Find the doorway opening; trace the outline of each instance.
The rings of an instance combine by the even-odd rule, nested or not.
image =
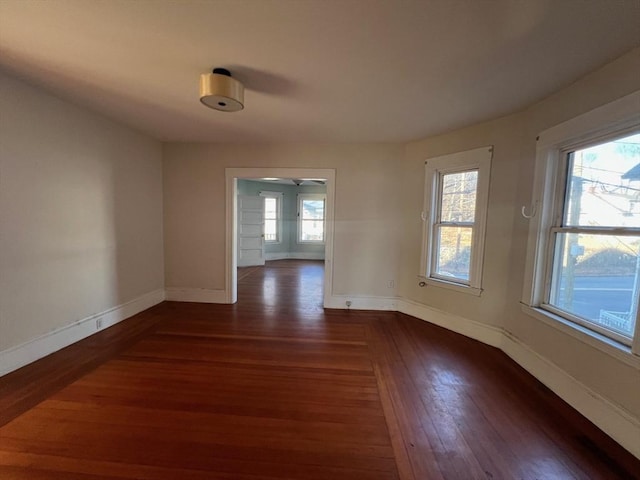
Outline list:
[[[332,293],[333,237],[334,231],[335,169],[257,168],[227,168],[226,173],[226,233],[226,253],[225,284],[228,303],[235,303],[238,298],[238,269],[263,266],[268,262],[278,262],[282,265],[297,261],[323,267],[321,275],[324,281],[322,305],[326,305]],[[242,276],[250,270],[243,270]],[[273,267],[277,263],[267,263]]]

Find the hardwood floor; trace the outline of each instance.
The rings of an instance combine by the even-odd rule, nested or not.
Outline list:
[[[628,479],[640,476],[640,463],[499,351],[411,317],[396,313],[322,310],[323,263],[287,260],[267,263],[267,267],[240,269],[237,305],[220,305],[166,302],[64,350],[0,379],[0,479],[312,479],[389,480],[398,479]]]

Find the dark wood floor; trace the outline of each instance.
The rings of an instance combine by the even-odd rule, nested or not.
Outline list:
[[[640,463],[496,349],[401,314],[385,312],[325,311],[321,308],[323,269],[321,262],[279,261],[262,268],[240,269],[238,303],[232,306],[166,302],[49,357],[0,379],[0,479],[252,479],[390,480],[395,479],[600,479],[639,478]]]

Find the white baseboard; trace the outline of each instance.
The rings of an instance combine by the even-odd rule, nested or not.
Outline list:
[[[540,355],[508,332],[503,332],[501,350],[560,397],[630,452],[640,460],[640,421],[628,412],[595,392],[554,364]]]
[[[398,311],[397,298],[395,297],[375,297],[352,295],[333,295],[326,301],[324,306],[325,308],[340,309],[365,310]],[[348,307],[347,302],[352,302]]]
[[[405,299],[401,299],[398,303],[400,312],[434,324],[463,335],[491,346],[500,348],[502,340],[503,329],[472,320]]]
[[[96,333],[157,304],[165,300],[165,289],[160,289],[141,296],[128,302],[89,316],[73,323],[57,329],[24,343],[0,352],[0,376],[9,373]]]
[[[265,253],[265,261],[288,259],[313,260],[324,260],[325,256],[324,252],[313,253],[295,252],[284,253],[278,252],[272,253]]]
[[[165,297],[167,301],[188,302],[211,303],[228,303],[225,290],[200,289],[198,288],[184,288],[173,287],[165,289]]]

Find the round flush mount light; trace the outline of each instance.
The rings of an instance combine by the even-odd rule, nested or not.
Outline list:
[[[218,110],[228,112],[234,112],[244,109],[244,87],[240,82],[232,77],[230,72],[223,68],[215,68],[212,73],[202,74],[200,77],[200,101],[208,107]]]

